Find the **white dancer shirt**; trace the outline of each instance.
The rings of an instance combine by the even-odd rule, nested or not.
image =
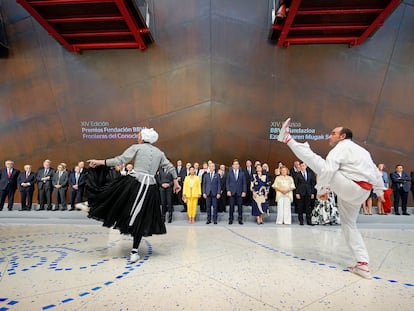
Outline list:
[[[363,148],[349,139],[345,139],[338,142],[336,146],[329,152],[326,158],[326,165],[318,177],[317,183],[315,187],[318,191],[318,195],[326,193],[326,189],[330,189],[331,180],[337,171],[347,178],[354,181],[364,181],[373,185],[374,192],[378,196],[382,196],[385,189],[383,184],[382,177],[374,163],[368,151]]]

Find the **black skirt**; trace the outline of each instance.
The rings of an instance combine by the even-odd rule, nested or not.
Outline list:
[[[139,190],[141,183],[131,176],[120,176],[113,179],[108,178],[109,169],[105,167],[98,167],[89,171],[87,177],[88,201],[90,209],[88,217],[98,220],[103,222],[103,226],[117,229],[123,234],[129,234],[135,237],[144,236],[150,236],[153,234],[166,234],[166,228],[161,216],[160,199],[158,185],[144,185],[143,190],[140,196],[142,197],[145,192],[146,187],[148,187],[141,209],[134,221],[131,225],[129,224],[131,219],[131,212]]]

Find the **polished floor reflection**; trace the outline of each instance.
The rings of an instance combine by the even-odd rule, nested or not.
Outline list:
[[[347,272],[346,267],[354,263],[344,242],[339,226],[276,226],[273,221],[260,226],[251,222],[229,225],[223,220],[216,225],[200,222],[190,226],[182,219],[167,225],[167,235],[144,238],[139,250],[141,260],[133,265],[127,261],[132,242],[130,237],[120,235],[117,231],[101,227],[99,223],[91,220],[77,221],[48,218],[46,222],[38,219],[36,223],[24,218],[10,220],[0,217],[0,310],[232,310],[414,310],[414,224],[384,224],[362,223],[361,230],[370,253],[374,279],[366,280]]]

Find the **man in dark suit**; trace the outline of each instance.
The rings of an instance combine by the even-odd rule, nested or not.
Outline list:
[[[186,170],[182,165],[182,160],[177,160],[176,172],[178,177],[178,181],[181,188],[181,190],[177,193],[173,193],[173,203],[176,204],[182,205],[183,204],[182,199],[182,190],[184,179],[186,175]]]
[[[300,170],[295,174],[294,179],[295,184],[296,188],[294,192],[296,197],[297,211],[300,225],[304,225],[303,213],[306,212],[306,221],[308,225],[312,225],[311,218],[312,211],[313,209],[312,202],[315,197],[315,193],[316,177],[314,173],[309,169],[305,163],[301,162],[300,165]]]
[[[414,198],[414,171],[411,171],[410,175],[411,179],[411,192],[412,190],[413,200]]]
[[[21,211],[25,211],[26,210],[30,211],[32,207],[32,203],[34,190],[34,186],[36,179],[36,174],[31,171],[32,169],[31,165],[25,165],[24,167],[24,171],[20,173],[17,180],[19,188],[21,199]]]
[[[86,183],[85,177],[86,175],[80,173],[80,168],[79,166],[75,166],[74,171],[70,173],[69,178],[69,184],[71,188],[71,208],[68,210],[74,210],[75,208],[75,204],[78,203],[82,202],[82,192],[83,194],[82,188],[84,188]]]
[[[10,212],[13,208],[14,201],[14,197],[17,187],[17,179],[19,175],[20,171],[14,168],[14,162],[8,159],[5,163],[5,168],[0,170],[0,211],[2,210],[7,196],[8,200],[8,209]]]
[[[218,201],[218,213],[222,213],[226,211],[227,200],[226,189],[226,181],[227,175],[226,168],[224,164],[221,164],[219,168],[218,173],[220,177],[221,192],[221,196],[219,200]]]
[[[54,188],[55,200],[55,205],[53,209],[54,211],[59,210],[59,203],[62,205],[61,210],[65,210],[67,209],[67,205],[66,196],[69,180],[68,172],[65,169],[64,171],[64,167],[61,163],[57,166],[57,170],[54,175],[52,180],[52,184]]]
[[[243,219],[242,202],[244,197],[246,197],[247,185],[246,176],[244,172],[240,168],[239,160],[235,159],[232,164],[232,168],[230,168],[227,174],[226,183],[227,196],[229,197],[229,224],[233,223],[234,207],[236,203],[238,207],[238,220],[239,224],[243,224]]]
[[[252,165],[251,159],[246,161],[246,166],[243,170],[246,178],[247,187],[246,191],[246,195],[244,198],[244,204],[247,205],[251,205],[252,197],[252,192],[250,189],[250,183],[253,177],[253,174],[255,174],[255,169]]]
[[[215,164],[211,162],[209,165],[209,172],[204,175],[202,188],[203,196],[206,200],[207,220],[206,224],[211,224],[211,207],[213,207],[213,218],[214,224],[217,224],[218,210],[218,200],[220,197],[221,192],[220,177],[216,171],[215,173]]]
[[[168,211],[168,223],[172,222],[173,209],[172,200],[173,193],[174,179],[171,173],[170,173],[164,169],[160,169],[156,175],[156,179],[159,186],[160,195],[161,199],[162,211],[162,216],[165,223],[167,211]]]
[[[80,169],[80,174],[82,175],[82,179],[86,181],[86,177],[88,173],[88,168],[85,167],[85,163],[84,161],[80,161],[79,160],[78,165]],[[87,201],[87,193],[85,185],[84,186],[79,188],[80,193],[81,201]]]
[[[52,210],[52,205],[51,200],[53,188],[52,184],[52,180],[54,173],[54,169],[50,167],[51,161],[46,159],[43,163],[43,167],[39,168],[36,174],[36,181],[38,186],[39,206],[38,210],[45,210],[45,203],[47,206],[47,210]]]
[[[399,210],[399,202],[401,198],[401,207],[403,215],[411,215],[407,211],[408,191],[409,193],[410,188],[409,184],[411,180],[410,176],[406,173],[405,173],[403,169],[403,165],[399,164],[395,166],[395,172],[390,174],[390,178],[392,182],[392,186],[394,198],[394,211],[395,215],[400,215]]]

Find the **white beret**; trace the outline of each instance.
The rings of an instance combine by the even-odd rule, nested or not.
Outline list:
[[[141,133],[141,138],[142,136],[143,141],[147,142],[151,144],[155,143],[158,139],[159,136],[157,132],[152,128],[146,128],[142,129],[140,133]]]

